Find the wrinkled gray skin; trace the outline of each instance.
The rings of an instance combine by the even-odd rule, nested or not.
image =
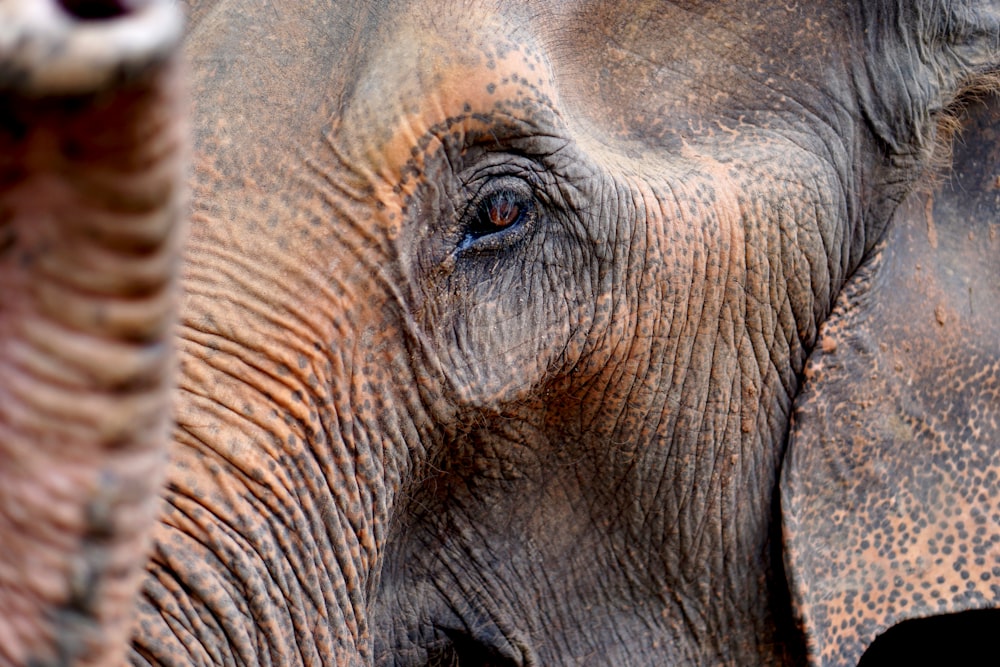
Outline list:
[[[129,66],[72,91],[43,74],[59,49],[41,50],[26,63],[0,30],[0,85],[18,113],[0,117],[6,154],[0,264],[0,365],[10,389],[0,391],[0,531],[31,536],[0,561],[0,580],[26,615],[0,620],[0,661],[12,664],[109,664],[126,651],[133,664],[484,665],[853,664],[879,632],[914,616],[1000,606],[1000,596],[982,576],[1000,564],[1000,526],[987,471],[963,476],[963,446],[990,453],[996,441],[938,403],[905,401],[907,417],[936,423],[946,475],[919,477],[917,449],[891,474],[864,474],[869,452],[898,452],[900,432],[873,410],[875,431],[835,416],[855,392],[875,392],[862,370],[838,377],[818,355],[865,365],[838,332],[879,336],[864,294],[881,300],[886,253],[939,259],[934,244],[901,247],[920,207],[897,208],[934,170],[941,122],[969,86],[986,90],[1000,67],[1000,6],[984,1],[674,2],[418,2],[191,0],[184,52],[193,107],[192,214],[181,266],[183,298],[172,300],[179,162],[176,77],[163,39],[107,41]],[[934,540],[980,549],[958,579],[982,582],[933,604],[895,604],[943,560],[925,539],[880,552],[886,502],[852,503],[853,491],[890,501],[916,482],[927,502],[892,508],[919,524],[943,481],[983,492],[957,498]],[[25,13],[28,33],[72,41],[74,31],[110,27],[165,3],[65,2],[85,20],[50,34]],[[993,418],[998,400],[980,376],[939,374],[932,355],[918,377]],[[132,178],[114,196],[89,196],[88,164],[106,159]],[[958,327],[995,364],[993,301]],[[136,239],[104,214],[139,211],[165,226]],[[80,112],[121,141],[106,156],[97,140],[81,153]],[[967,141],[996,145],[990,104],[978,108]],[[80,211],[39,195],[63,178],[81,193]],[[843,538],[810,534],[814,516],[832,517]],[[946,265],[958,272],[977,247],[949,246]],[[835,446],[874,432],[848,466]],[[977,543],[954,512],[986,517]],[[168,438],[155,417],[169,399],[176,423]],[[55,479],[52,467],[70,452],[75,471]],[[953,227],[969,223],[954,207],[942,209]],[[176,384],[166,381],[170,349],[176,349]],[[47,432],[76,422],[72,442]],[[72,406],[89,399],[101,408],[82,415]],[[37,500],[57,487],[60,505]],[[28,288],[47,278],[63,290]],[[164,28],[142,24],[144,39]]]

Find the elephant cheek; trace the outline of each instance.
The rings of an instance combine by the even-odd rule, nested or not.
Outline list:
[[[133,14],[84,22],[60,15],[56,3],[13,1],[0,8],[0,546],[0,664],[117,664],[122,662],[132,597],[138,585],[165,457],[172,359],[168,338],[173,324],[180,215],[183,209],[183,98],[171,52],[178,41],[180,20],[170,0],[146,3]]]

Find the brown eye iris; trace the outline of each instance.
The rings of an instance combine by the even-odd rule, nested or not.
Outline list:
[[[518,192],[504,189],[487,196],[478,205],[475,217],[470,221],[464,244],[470,244],[476,240],[514,230],[530,220],[534,209],[533,199]]]
[[[497,200],[492,202],[488,209],[487,213],[490,224],[498,229],[502,229],[508,227],[516,222],[520,217],[521,213],[520,208],[516,202],[506,197],[502,197]]]

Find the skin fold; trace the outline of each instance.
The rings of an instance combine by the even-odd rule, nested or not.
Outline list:
[[[911,510],[935,522],[935,483],[919,476],[921,455],[901,456],[889,491],[840,461],[844,442],[861,461],[899,448],[862,423],[833,414],[854,393],[906,398],[901,384],[873,385],[840,333],[904,342],[924,331],[901,325],[920,294],[881,315],[853,298],[891,304],[898,290],[868,279],[904,255],[928,272],[980,261],[971,314],[942,286],[943,318],[961,332],[953,357],[970,348],[995,360],[997,281],[989,253],[951,239],[991,238],[989,197],[933,196],[954,233],[924,247],[899,240],[921,224],[920,186],[945,169],[943,124],[971,88],[986,96],[1000,67],[1000,8],[989,2],[591,2],[420,2],[188,0],[183,55],[192,116],[188,239],[178,247],[184,96],[162,40],[122,39],[114,77],[90,76],[86,90],[65,90],[58,75],[12,76],[7,71],[59,72],[39,54],[25,66],[0,27],[0,85],[16,112],[0,112],[5,161],[0,166],[0,535],[26,536],[13,557],[0,553],[0,604],[13,590],[24,618],[0,620],[0,664],[112,664],[124,657],[135,665],[470,665],[855,664],[877,635],[907,618],[997,606],[989,584],[939,604],[847,609],[840,601],[938,580],[894,550],[870,567],[872,505],[851,498],[900,496],[915,482],[928,499]],[[68,30],[110,29],[174,3],[61,4],[84,20],[59,23]],[[938,419],[944,452],[993,451],[993,430],[967,434],[939,402],[928,401],[922,419]],[[997,411],[989,386],[958,373],[930,392],[975,404],[987,423]],[[989,106],[965,117],[964,141],[996,147]],[[932,386],[953,364],[929,353],[911,357],[918,387]],[[109,204],[139,217],[113,236],[86,213]],[[119,172],[114,196],[76,177],[71,157],[88,180],[108,161]],[[987,172],[996,153],[984,148],[974,165],[959,152],[959,174]],[[30,188],[81,191],[80,201],[31,194]],[[956,481],[964,490],[988,487],[987,472]],[[850,372],[833,374],[823,360],[835,350]],[[947,520],[938,539],[963,539],[964,529]],[[978,576],[994,566],[997,543],[989,541]],[[1000,531],[985,489],[986,533]],[[993,181],[969,177],[966,190],[985,194]],[[876,408],[863,414],[880,428],[891,413]],[[88,242],[122,258],[94,260]],[[109,135],[73,129],[77,117]],[[30,324],[45,321],[41,343]]]

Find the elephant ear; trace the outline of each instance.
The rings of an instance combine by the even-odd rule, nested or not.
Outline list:
[[[814,664],[855,665],[878,634],[905,620],[1000,606],[1000,156],[1000,103],[992,98],[969,109],[951,175],[941,177],[933,191],[914,194],[901,205],[874,256],[846,285],[807,365],[782,472],[781,501],[786,567],[793,601]]]

